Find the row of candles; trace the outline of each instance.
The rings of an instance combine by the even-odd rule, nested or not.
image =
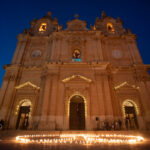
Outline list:
[[[38,135],[31,135],[17,136],[16,139],[17,142],[26,143],[33,143],[50,144],[83,144],[87,145],[100,144],[104,143],[105,144],[109,143],[112,144],[132,144],[139,143],[144,141],[144,138],[140,136],[124,135],[120,134],[116,135],[118,134],[44,134],[40,135],[36,134]]]

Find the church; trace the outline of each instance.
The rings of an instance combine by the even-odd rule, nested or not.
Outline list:
[[[118,18],[114,18],[107,16],[105,12],[102,12],[101,17],[97,17],[94,23],[88,29],[86,21],[80,20],[78,16],[66,23],[66,28],[59,24],[57,18],[53,18],[50,11],[45,17],[31,21],[30,29],[25,29],[23,33],[17,36],[18,42],[12,59],[11,64],[4,65],[5,73],[0,91],[0,119],[4,120],[7,129],[51,130],[103,130],[106,122],[110,126],[112,122],[119,120],[122,124],[122,130],[130,129],[131,130],[150,130],[150,77],[149,73],[150,65],[144,65],[136,43],[136,35],[129,30],[123,27],[123,22]]]

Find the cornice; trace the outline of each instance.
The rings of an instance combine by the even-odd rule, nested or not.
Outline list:
[[[133,65],[135,69],[139,69],[142,70],[146,69],[150,69],[150,64],[135,64]]]
[[[10,70],[15,70],[19,68],[20,67],[22,66],[19,64],[7,64],[3,66],[4,70],[7,70],[5,71]]]
[[[30,36],[29,34],[18,34],[17,38],[18,40],[18,41],[22,42],[26,42],[27,40]]]
[[[120,66],[116,66],[110,65],[109,68],[111,71],[131,71],[140,70],[144,70],[142,71],[150,69],[150,65],[141,64],[139,65],[134,64],[134,65]]]

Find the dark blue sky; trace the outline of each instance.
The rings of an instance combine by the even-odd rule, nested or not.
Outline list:
[[[35,18],[39,18],[43,16],[49,11],[51,11],[53,17],[57,17],[60,25],[61,23],[65,27],[67,21],[73,19],[75,14],[79,14],[79,19],[86,20],[88,27],[92,24],[93,25],[95,21],[96,17],[100,17],[102,9],[103,11],[104,9],[108,16],[115,17],[119,17],[124,23],[124,27],[131,29],[131,31],[137,35],[137,39],[138,47],[140,51],[142,57],[145,64],[150,64],[150,36],[149,38],[150,32],[150,0],[74,0],[33,0],[3,0],[0,4],[0,53],[1,51],[0,60],[0,85],[4,75],[3,64],[10,64],[13,54],[15,50],[17,41],[16,37],[20,32],[21,34],[24,28],[29,28],[31,19],[32,20]]]

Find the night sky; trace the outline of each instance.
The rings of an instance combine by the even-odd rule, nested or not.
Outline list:
[[[94,24],[96,17],[100,17],[102,10],[104,10],[107,15],[115,18],[119,17],[124,23],[124,27],[130,29],[133,33],[137,35],[137,43],[142,57],[145,64],[150,64],[150,36],[149,38],[150,30],[150,0],[74,0],[32,0],[3,0],[0,4],[0,53],[1,51],[0,60],[0,86],[4,75],[3,64],[10,64],[13,54],[15,50],[17,41],[16,36],[20,33],[26,28],[30,28],[30,21],[36,18],[38,19],[43,16],[49,11],[53,12],[52,13],[52,17],[57,17],[59,24],[63,24],[64,29],[66,26],[66,21],[74,19],[75,14],[79,14],[79,19],[87,21],[87,26],[90,27],[90,24]]]

